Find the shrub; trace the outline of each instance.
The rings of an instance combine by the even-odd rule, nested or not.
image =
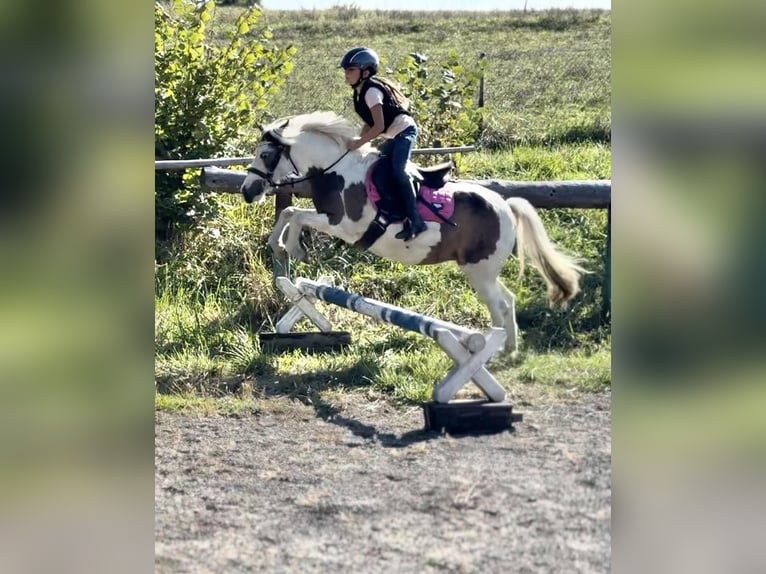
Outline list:
[[[279,89],[292,68],[291,58],[296,50],[291,46],[281,48],[272,44],[270,30],[264,27],[256,28],[263,13],[256,7],[245,9],[237,19],[221,45],[212,42],[209,26],[215,7],[214,1],[201,4],[183,0],[174,0],[166,6],[155,2],[155,157],[159,159],[205,158],[234,153],[244,146],[248,131],[262,115],[269,98]],[[175,231],[193,228],[216,210],[216,200],[214,195],[201,195],[194,174],[181,171],[155,171],[155,220],[156,240],[169,240]]]
[[[460,62],[456,51],[452,50],[442,62],[430,61],[425,55],[417,53],[409,54],[391,74],[392,78],[398,82],[411,103],[410,111],[418,123],[420,132],[418,139],[424,146],[437,147],[456,145],[467,145],[475,142],[482,122],[482,109],[478,105],[477,99],[478,87],[485,68],[485,60],[479,59],[475,64],[467,65]]]

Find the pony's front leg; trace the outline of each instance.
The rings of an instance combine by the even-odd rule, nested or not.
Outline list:
[[[278,254],[286,250],[289,252],[288,244],[283,243],[282,239],[285,227],[291,229],[293,217],[298,213],[308,212],[315,213],[315,210],[292,206],[288,206],[281,211],[276,223],[268,240],[269,245],[274,253]]]
[[[292,206],[288,206],[281,211],[278,217],[274,227],[268,239],[268,243],[271,248],[273,253],[278,255],[285,250],[285,246],[281,241],[285,226],[289,224],[291,218],[295,212],[296,208]]]
[[[290,256],[299,261],[303,261],[306,256],[305,251],[300,244],[300,240],[301,232],[304,226],[312,228],[322,233],[330,234],[330,225],[328,217],[324,214],[320,214],[311,209],[296,210],[290,221],[287,232],[287,238],[285,247]]]

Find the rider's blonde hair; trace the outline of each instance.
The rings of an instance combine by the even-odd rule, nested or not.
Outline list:
[[[379,76],[374,76],[375,79],[383,84],[389,91],[395,103],[405,110],[409,111],[411,103],[401,90],[400,86],[392,80]]]

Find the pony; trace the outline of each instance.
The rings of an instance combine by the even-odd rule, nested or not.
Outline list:
[[[394,237],[402,228],[402,222],[381,220],[376,206],[367,195],[370,169],[380,158],[379,152],[369,144],[350,152],[347,146],[358,133],[357,126],[333,112],[319,111],[278,120],[262,128],[263,134],[240,190],[246,202],[260,201],[288,185],[312,199],[314,209],[289,206],[282,210],[268,241],[274,253],[286,252],[297,260],[305,260],[306,254],[300,243],[301,231],[306,227],[338,238],[351,245],[362,245],[377,256],[410,265],[428,265],[454,261],[465,274],[471,287],[488,309],[493,326],[506,329],[506,349],[516,354],[518,350],[518,328],[515,309],[515,295],[499,279],[502,268],[512,254],[515,243],[521,272],[527,257],[546,283],[549,306],[563,308],[578,294],[580,276],[586,272],[577,259],[563,252],[552,243],[536,210],[526,199],[516,197],[505,199],[495,192],[479,185],[451,180],[443,187],[450,192],[453,210],[449,219],[427,221],[427,230],[408,242]],[[408,169],[419,179],[428,178],[429,172],[411,164]],[[435,187],[443,183],[445,169],[440,169]],[[377,228],[373,242],[361,241]]]

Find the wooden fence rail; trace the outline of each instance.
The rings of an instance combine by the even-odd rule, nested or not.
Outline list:
[[[599,180],[530,182],[503,180],[461,180],[471,183],[482,185],[498,193],[504,197],[523,197],[538,208],[609,208],[611,201],[611,180]],[[213,167],[203,168],[199,181],[206,189],[223,193],[237,193],[246,176],[246,172]],[[299,196],[307,195],[311,190],[305,182],[292,188],[280,188],[284,193]]]
[[[174,160],[155,160],[155,170],[176,170],[192,168],[212,166],[225,167],[233,165],[249,165],[255,158],[251,156],[249,157],[235,157],[208,159]],[[412,155],[433,155],[475,151],[475,146],[454,146],[456,147],[436,148],[420,148],[412,150]]]

